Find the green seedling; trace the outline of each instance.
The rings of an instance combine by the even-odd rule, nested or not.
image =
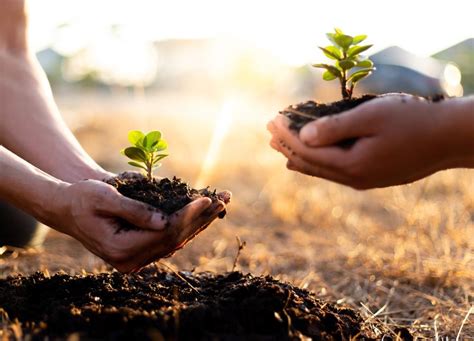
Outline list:
[[[152,181],[153,170],[161,166],[162,165],[158,162],[169,155],[160,153],[168,148],[168,146],[165,140],[161,138],[162,134],[158,131],[151,131],[145,135],[142,131],[134,130],[128,133],[128,140],[133,145],[122,150],[121,153],[131,159],[128,163],[130,165],[144,170],[149,180]]]
[[[343,99],[350,100],[352,96],[355,85],[361,80],[369,75],[374,69],[372,61],[367,58],[363,58],[359,55],[373,46],[371,45],[358,45],[368,37],[365,35],[350,36],[343,33],[341,29],[335,28],[335,33],[327,33],[327,37],[334,45],[323,47],[319,47],[327,57],[335,61],[335,65],[323,64],[314,64],[313,67],[322,68],[326,70],[323,74],[323,79],[329,81],[339,79],[341,87],[341,91]],[[348,72],[353,69],[352,73]]]

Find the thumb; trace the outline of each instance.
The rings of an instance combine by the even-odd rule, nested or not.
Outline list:
[[[119,217],[140,228],[150,230],[163,230],[168,226],[169,222],[168,216],[162,213],[152,206],[133,199],[128,198],[119,194],[107,207],[107,212]]]
[[[358,107],[343,113],[322,117],[305,125],[301,130],[299,136],[302,142],[311,147],[332,145],[347,139],[365,136],[370,133],[370,125],[367,121],[368,116],[368,112],[362,111]]]

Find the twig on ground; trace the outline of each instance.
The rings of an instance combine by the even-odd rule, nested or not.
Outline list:
[[[242,242],[239,236],[236,236],[237,244],[238,244],[238,248],[237,253],[234,259],[233,267],[232,268],[232,272],[234,271],[237,265],[239,257],[240,257],[241,251],[245,248],[246,244],[246,242],[244,241]]]
[[[166,267],[171,271],[179,278],[184,282],[194,291],[198,294],[200,294],[200,291],[185,279],[178,271],[174,269],[169,265],[163,262],[164,261],[159,261],[158,263],[165,266]]]
[[[471,306],[464,319],[463,320],[457,335],[456,340],[457,341],[461,340],[460,339],[461,333],[464,326],[472,312],[474,312],[474,306]]]

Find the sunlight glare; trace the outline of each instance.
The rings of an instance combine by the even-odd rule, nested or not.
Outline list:
[[[195,188],[201,188],[206,187],[210,176],[218,160],[219,154],[223,140],[227,135],[232,124],[235,105],[235,100],[231,100],[229,99],[224,102],[221,110],[218,115],[206,156],[203,163],[200,173],[195,184]]]

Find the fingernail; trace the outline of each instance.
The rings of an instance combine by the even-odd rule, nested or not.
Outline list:
[[[300,138],[305,144],[310,145],[316,145],[317,143],[318,132],[317,127],[313,124],[307,124],[301,129],[300,134]]]

